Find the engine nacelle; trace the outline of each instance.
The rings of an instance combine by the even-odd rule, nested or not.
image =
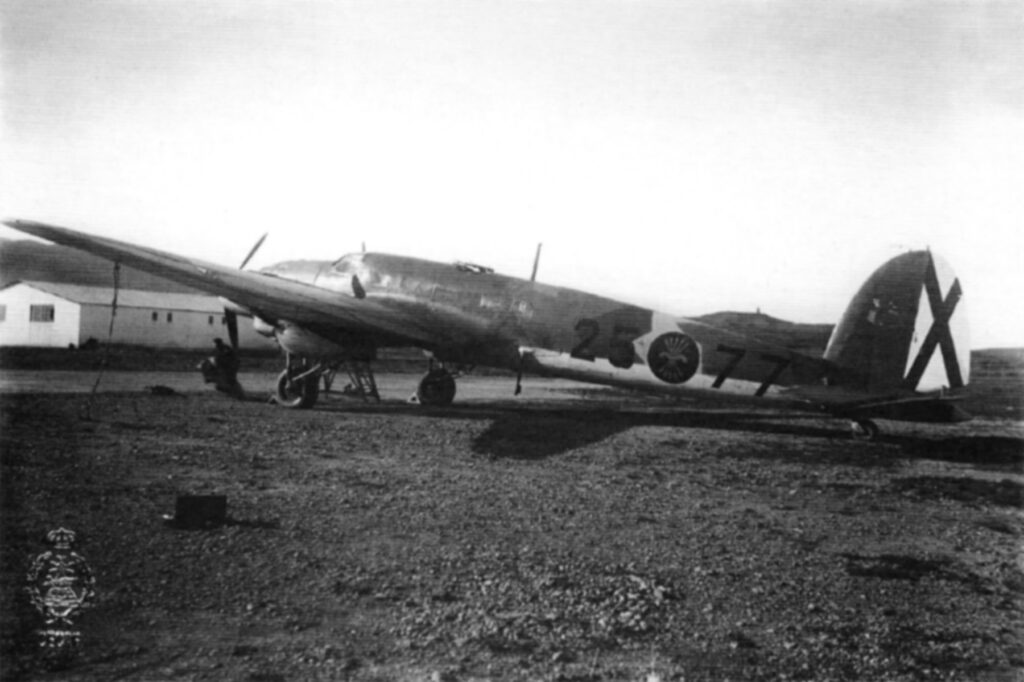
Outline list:
[[[292,355],[310,358],[336,357],[346,355],[346,350],[342,345],[326,339],[306,329],[287,322],[282,322],[274,328],[274,335],[281,348]]]
[[[259,334],[266,337],[271,338],[275,337],[277,332],[277,327],[264,319],[253,316],[253,326],[255,331]]]

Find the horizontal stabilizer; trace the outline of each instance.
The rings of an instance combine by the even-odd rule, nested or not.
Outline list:
[[[957,405],[956,400],[945,397],[927,396],[883,401],[834,410],[834,414],[852,419],[888,419],[901,421],[944,423],[970,421],[972,416]]]

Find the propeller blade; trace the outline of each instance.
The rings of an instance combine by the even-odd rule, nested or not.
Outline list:
[[[226,308],[224,312],[225,314],[225,319],[228,330],[229,338],[231,347],[237,351],[239,347],[239,339],[237,313],[234,311]]]
[[[240,270],[244,269],[248,263],[255,254],[269,234],[265,232],[251,249],[239,267]]]

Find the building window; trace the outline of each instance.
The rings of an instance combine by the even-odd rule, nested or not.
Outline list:
[[[1,322],[5,321],[6,317],[6,305],[0,305],[0,322]]]
[[[169,311],[166,315],[166,321],[169,323],[173,321],[173,314]]]
[[[221,316],[221,322],[222,326],[225,325],[226,325],[226,316]]]
[[[156,322],[158,319],[158,314],[155,310],[152,314],[151,318],[153,322]]]
[[[212,315],[208,317],[208,323],[209,325],[213,325],[214,323],[214,315],[213,317]]]
[[[53,322],[55,318],[55,310],[53,305],[30,305],[30,322]]]

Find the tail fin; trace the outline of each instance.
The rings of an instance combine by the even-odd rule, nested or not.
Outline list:
[[[967,319],[960,282],[946,262],[928,251],[914,251],[891,259],[876,270],[855,295],[832,334],[824,355],[835,370],[828,382],[872,391],[901,389],[924,392],[947,388],[954,389],[964,387],[969,381],[970,355]]]

